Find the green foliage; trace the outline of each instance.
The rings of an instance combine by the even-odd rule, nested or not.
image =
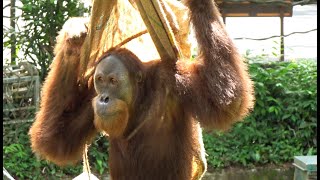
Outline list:
[[[91,168],[91,170],[95,175],[99,174],[102,175],[107,172],[108,168],[109,170],[108,163],[108,152],[109,142],[108,142],[106,137],[102,136],[101,137],[94,141],[91,145],[88,151],[89,160]]]
[[[73,178],[77,176],[82,173],[83,168],[81,160],[75,165],[62,168],[44,160],[37,159],[35,154],[33,154],[30,145],[29,137],[27,133],[30,127],[30,123],[26,124],[22,124],[18,126],[13,126],[7,125],[3,128],[8,132],[15,132],[10,134],[5,134],[4,138],[3,151],[3,165],[12,176],[16,179],[68,179]],[[88,151],[88,155],[89,163],[91,167],[91,171],[96,175],[100,174],[101,175],[107,172],[108,168],[108,152],[107,154],[108,146],[108,140],[104,137],[99,137],[93,142]]]
[[[317,146],[316,134],[317,124],[317,117],[316,113],[317,109],[317,81],[316,63],[313,61],[300,61],[298,62],[293,62],[256,63],[250,64],[250,73],[254,82],[256,102],[253,112],[242,122],[236,124],[229,132],[223,133],[219,132],[209,133],[204,133],[204,141],[208,157],[208,164],[214,167],[225,167],[231,165],[238,165],[249,166],[259,164],[273,163],[292,162],[294,155],[312,155],[316,154]]]
[[[300,62],[281,63],[277,62],[271,63],[254,63],[250,64],[250,73],[254,81],[256,101],[255,107],[252,113],[242,122],[236,124],[229,132],[223,133],[219,132],[209,133],[204,133],[204,142],[209,166],[219,168],[233,165],[250,166],[271,163],[275,163],[292,162],[294,155],[315,155],[317,150],[316,130],[317,126],[316,122],[317,96],[316,77],[317,79],[316,67],[316,63],[312,61],[298,61]],[[77,177],[82,171],[82,163],[80,162],[75,166],[62,168],[43,160],[39,161],[31,151],[30,146],[29,138],[27,134],[30,124],[24,124],[19,126],[15,125],[4,125],[3,165],[15,178],[22,179],[61,179]],[[88,153],[91,170],[95,175],[102,175],[108,172],[108,149],[109,145],[106,137],[97,137],[90,147]]]
[[[62,168],[55,165],[44,160],[40,160],[36,158],[35,154],[33,154],[30,145],[29,137],[27,133],[30,127],[30,123],[25,124],[21,124],[18,126],[13,126],[7,125],[3,127],[6,131],[13,132],[18,131],[13,134],[5,134],[3,140],[4,138],[3,151],[3,165],[12,176],[16,179],[64,179],[70,175],[74,177],[82,172],[82,166],[81,162],[74,166]]]
[[[16,35],[17,41],[17,47],[19,51],[23,52],[24,56],[19,58],[23,59],[27,59],[39,69],[42,80],[47,76],[48,68],[51,63],[53,59],[53,48],[55,44],[55,39],[59,30],[61,30],[63,24],[68,18],[77,16],[81,16],[88,10],[83,7],[83,3],[81,3],[77,0],[21,0],[22,5],[21,9],[23,13],[20,18],[25,22],[25,24]],[[12,42],[11,38],[8,41],[4,42],[4,46],[9,46]],[[9,32],[8,36],[9,38],[11,34],[16,32]]]

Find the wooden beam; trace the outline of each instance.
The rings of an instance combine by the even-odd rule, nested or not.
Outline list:
[[[160,56],[162,60],[167,60],[172,61],[167,63],[174,63],[177,58],[178,58],[179,54],[179,50],[176,45],[173,33],[165,17],[158,0],[137,0],[136,3],[137,6],[141,16],[155,45]]]
[[[292,2],[286,2],[282,4],[274,3],[260,3],[236,2],[231,2],[217,1],[217,4],[222,14],[227,17],[279,17],[282,12],[284,17],[291,17],[292,15]]]

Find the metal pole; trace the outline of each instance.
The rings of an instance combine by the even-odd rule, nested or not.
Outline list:
[[[15,26],[15,0],[11,0],[10,3],[10,23],[11,31],[12,29],[10,40],[11,38],[11,64],[16,64],[15,60],[16,56],[16,43]]]
[[[281,26],[281,30],[280,45],[280,61],[284,61],[284,19],[283,12],[281,9],[280,20]]]

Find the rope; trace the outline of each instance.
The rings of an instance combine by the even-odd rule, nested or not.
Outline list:
[[[142,31],[134,35],[127,38],[123,41],[117,45],[116,44],[115,48],[119,48],[125,44],[136,38],[137,38],[142,35],[148,33],[148,32],[149,31],[146,30]]]
[[[234,40],[245,40],[243,39],[250,40],[267,40],[273,38],[280,37],[282,36],[276,35],[274,36],[272,36],[264,38],[245,38],[247,37],[234,38]],[[311,30],[310,30],[302,32],[293,32],[283,36],[283,37],[287,37],[294,34],[303,34],[308,33],[314,31],[318,30],[317,29],[313,29]]]
[[[149,118],[145,118],[143,121],[143,122],[140,123],[129,135],[126,139],[128,141],[136,134],[147,121]]]
[[[3,175],[7,177],[8,179],[13,180],[14,180],[14,179],[4,167],[3,168]]]
[[[83,153],[83,171],[86,172],[87,172],[88,178],[88,180],[90,180],[91,176],[89,175],[91,174],[90,169],[88,158],[87,153],[88,147],[86,143],[85,146]]]

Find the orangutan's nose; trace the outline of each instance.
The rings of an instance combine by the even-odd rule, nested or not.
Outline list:
[[[109,99],[108,95],[103,94],[101,95],[100,96],[100,103],[108,103]]]

